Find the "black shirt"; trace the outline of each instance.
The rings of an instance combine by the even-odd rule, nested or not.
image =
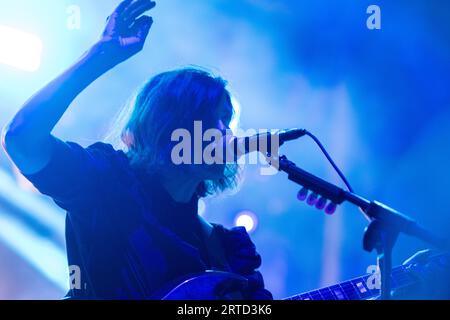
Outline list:
[[[240,227],[230,229],[214,224],[211,236],[219,241],[223,254],[209,251],[206,244],[209,240],[204,237],[197,212],[198,197],[194,197],[189,203],[183,204],[175,202],[160,184],[156,175],[150,176],[131,167],[127,154],[116,150],[110,145],[99,142],[85,149],[75,143],[55,140],[52,158],[47,166],[38,173],[26,176],[42,193],[52,197],[59,206],[67,211],[66,222],[66,240],[69,265],[80,267],[82,287],[69,290],[68,296],[74,298],[111,299],[148,299],[159,289],[177,278],[211,269],[237,273],[249,279],[249,288],[243,294],[245,299],[272,299],[270,292],[265,290],[262,275],[256,270],[261,265],[261,259],[245,229]]]

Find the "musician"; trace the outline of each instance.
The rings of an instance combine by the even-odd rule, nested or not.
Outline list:
[[[265,289],[262,275],[257,270],[261,264],[261,258],[244,228],[228,229],[220,225],[208,223],[198,215],[198,202],[200,198],[234,188],[238,184],[239,171],[236,165],[228,164],[176,165],[171,162],[171,133],[178,128],[184,128],[192,132],[194,121],[202,121],[204,131],[212,127],[225,132],[233,116],[233,106],[224,80],[201,70],[189,68],[162,73],[150,79],[137,94],[123,124],[119,121],[124,148],[115,150],[112,145],[100,142],[85,148],[73,142],[65,142],[52,135],[53,129],[76,97],[93,82],[108,71],[141,51],[153,22],[152,18],[144,14],[155,6],[155,2],[148,0],[123,0],[110,17],[101,38],[70,68],[29,99],[5,129],[3,136],[3,146],[20,171],[44,194],[52,197],[59,206],[67,211],[66,232],[68,264],[81,267],[82,287],[69,290],[68,298],[97,299],[146,299],[154,297],[155,292],[179,277],[212,269],[232,272],[246,277],[250,285],[239,294],[245,299],[272,299],[271,293]]]

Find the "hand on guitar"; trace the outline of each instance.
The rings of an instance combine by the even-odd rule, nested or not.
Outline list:
[[[398,290],[393,292],[393,299],[435,299],[439,300],[444,299],[450,299],[450,259],[448,256],[444,255],[438,258],[430,258],[437,253],[429,249],[418,252],[404,262],[404,265],[410,266],[410,274],[418,280],[418,284],[411,288],[407,288],[404,290]]]

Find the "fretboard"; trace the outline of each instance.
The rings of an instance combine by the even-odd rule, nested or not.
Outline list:
[[[285,300],[367,300],[379,296],[380,290],[372,287],[376,287],[373,283],[372,275],[367,275],[347,281],[346,281],[339,284],[286,298]],[[416,279],[411,276],[407,270],[408,267],[404,266],[400,266],[392,269],[391,277],[392,289],[397,289],[409,286],[415,283]]]

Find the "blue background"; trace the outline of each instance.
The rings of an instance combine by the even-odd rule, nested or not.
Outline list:
[[[192,64],[209,68],[226,78],[242,108],[240,124],[243,128],[272,128],[305,127],[320,138],[349,179],[356,192],[370,199],[377,199],[411,216],[437,233],[447,236],[450,224],[449,207],[450,172],[447,166],[450,160],[450,18],[450,2],[442,0],[429,1],[275,0],[190,0],[167,0],[159,2],[152,14],[155,22],[144,51],[138,56],[116,68],[91,86],[76,100],[55,131],[61,138],[76,141],[85,146],[103,138],[117,113],[137,87],[152,75],[165,70]],[[356,208],[345,204],[331,217],[296,201],[297,186],[287,180],[286,175],[260,176],[258,167],[248,166],[242,187],[236,195],[207,200],[204,216],[209,220],[231,226],[237,214],[243,210],[251,210],[258,218],[258,228],[251,234],[263,259],[262,271],[268,288],[279,298],[331,284],[365,273],[368,266],[375,263],[375,254],[362,251],[362,237],[366,221]],[[5,154],[0,153],[0,168],[2,175],[0,199],[0,298],[32,298],[59,299],[64,291],[63,278],[53,276],[65,272],[63,229],[64,216],[51,201],[36,194],[15,173]],[[65,69],[99,37],[105,20],[118,1],[62,0],[0,0],[0,24],[33,33],[41,38],[44,46],[40,70],[30,73],[0,64],[0,125],[5,125],[29,96]],[[315,145],[308,138],[284,146],[282,151],[303,168],[331,182],[340,183],[335,173]],[[394,252],[396,265],[426,245],[409,237],[401,236]],[[366,27],[367,7],[376,3],[381,9],[381,30],[370,30]],[[81,16],[81,30],[69,30],[66,26],[69,15],[66,11],[69,5],[79,5]],[[40,206],[23,206],[31,201],[39,201]]]

